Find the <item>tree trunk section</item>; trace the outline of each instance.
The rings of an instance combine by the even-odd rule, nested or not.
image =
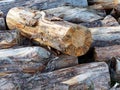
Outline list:
[[[55,17],[50,16],[52,15],[47,15],[45,12],[41,11],[34,11],[23,8],[21,8],[15,7],[10,10],[7,16],[7,19],[6,19],[9,29],[17,28],[17,29],[21,30],[21,32],[25,34],[23,35],[38,42],[43,45],[49,46],[58,50],[66,54],[74,56],[79,56],[83,55],[88,51],[92,41],[92,39],[90,31],[86,28],[82,26],[77,26],[79,25],[74,24],[64,21],[59,18]]]

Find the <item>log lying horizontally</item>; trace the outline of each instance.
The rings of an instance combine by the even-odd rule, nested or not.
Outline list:
[[[17,45],[21,44],[20,43],[20,33],[16,30],[10,30],[12,31],[5,30],[1,30],[0,33],[0,49],[7,48]]]
[[[52,72],[40,74],[34,76],[30,78],[32,80],[28,83],[32,83],[30,84],[26,84],[24,85],[26,89],[37,90],[47,90],[45,89],[50,90],[61,90],[62,87],[62,90],[89,90],[87,89],[94,90],[108,90],[109,88],[110,77],[108,67],[106,63],[102,62],[97,62],[99,63],[93,63],[81,65],[76,66],[64,69],[57,70]]]
[[[95,47],[95,60],[98,61],[107,61],[115,57],[120,57],[120,45],[113,45],[115,46],[101,47]]]
[[[12,73],[21,72],[30,73],[34,73],[38,71],[42,71],[45,67],[46,63],[47,65],[48,59],[50,56],[50,52],[49,52],[46,50],[40,47],[22,47],[24,48],[8,49],[1,49],[0,52],[0,75],[5,75],[2,73]]]
[[[100,16],[96,13],[100,13],[96,11],[97,12],[90,11],[89,9],[85,8],[77,8],[79,7],[74,8],[69,6],[61,6],[63,7],[59,7],[45,10],[46,13],[51,14],[57,17],[64,19],[64,20],[76,23],[85,22],[91,22],[104,18]]]
[[[113,45],[120,44],[120,27],[118,26],[114,26],[116,27],[103,27],[93,28],[89,28],[92,34],[93,42],[92,47],[95,47],[93,46],[98,47],[102,47],[109,46]]]
[[[90,31],[86,28],[82,26],[78,26],[78,25],[67,22],[60,19],[56,17],[53,17],[50,15],[45,14],[43,11],[34,11],[23,8],[15,7],[10,10],[7,15],[7,24],[10,30],[11,29],[16,28],[20,30],[25,34],[23,35],[38,42],[43,45],[49,46],[54,48],[66,54],[72,55],[75,56],[79,56],[83,55],[88,51],[92,41],[92,39]]]

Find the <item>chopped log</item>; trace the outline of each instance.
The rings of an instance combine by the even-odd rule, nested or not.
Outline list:
[[[42,10],[41,12],[39,11],[27,10],[29,9],[14,7],[16,8],[12,8],[8,13],[7,18],[7,24],[10,30],[11,29],[16,28],[22,31],[23,34],[24,32],[24,36],[25,36],[38,42],[43,45],[49,46],[54,48],[66,54],[74,56],[79,56],[83,55],[88,51],[92,41],[91,35],[90,31],[86,28],[82,26],[77,26],[79,25],[74,24],[64,21],[59,18],[50,16],[51,15],[46,15]]]
[[[102,47],[116,45],[120,45],[120,27],[118,26],[114,27],[101,27],[93,28],[89,28],[92,34],[93,42],[92,47],[95,47],[93,46],[98,47]]]
[[[76,57],[65,55],[61,55],[59,56],[58,56],[54,58],[51,59],[48,63],[45,70],[46,71],[48,72],[49,70],[49,72],[52,71],[60,69],[65,68],[72,66],[74,66],[78,64],[78,58]]]
[[[51,14],[57,17],[64,19],[64,20],[76,23],[85,22],[91,22],[102,19],[103,17],[102,18],[99,14],[98,16],[99,12],[92,10],[90,10],[86,8],[77,8],[79,7],[74,8],[69,6],[61,6],[63,7],[59,7],[45,10],[46,13]]]
[[[88,3],[93,4],[101,4],[105,9],[109,9],[114,8],[118,3],[119,5],[120,1],[118,0],[88,0]]]
[[[101,47],[95,47],[95,60],[98,61],[106,61],[110,60],[115,57],[120,57],[120,45],[113,45],[115,46]]]
[[[0,33],[0,49],[8,48],[14,46],[21,44],[20,43],[20,33],[16,30],[10,30],[12,31],[5,30],[1,30]]]
[[[7,49],[1,49],[0,52],[0,75],[4,75],[12,73],[22,72],[27,73],[34,73],[38,71],[42,71],[45,67],[45,66],[49,60],[48,59],[50,56],[50,52],[49,52],[43,48],[39,47],[24,47],[20,48],[16,48],[12,49],[13,48]]]
[[[115,18],[113,16],[109,15],[107,16],[102,20],[101,19],[102,25],[103,26],[119,26],[119,24]]]
[[[62,87],[62,90],[89,90],[87,89],[96,90],[107,90],[111,87],[109,86],[110,78],[108,67],[106,63],[102,62],[96,62],[98,63],[93,63],[80,65],[64,69],[62,69],[47,73],[39,74],[35,76],[34,76],[30,78],[35,78],[33,79],[28,83],[30,84],[25,84],[25,88],[29,89],[32,88],[31,90],[40,90],[38,89],[45,90],[61,90]]]

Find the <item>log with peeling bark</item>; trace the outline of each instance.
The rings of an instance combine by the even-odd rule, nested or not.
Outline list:
[[[93,28],[89,28],[92,34],[93,42],[92,47],[95,47],[93,46],[98,47],[102,47],[114,45],[119,45],[120,43],[120,27],[119,26],[116,26],[112,27],[101,27]]]
[[[66,54],[74,56],[79,56],[83,55],[88,51],[92,41],[92,39],[90,31],[86,28],[82,26],[79,26],[75,24],[70,23],[66,21],[64,21],[59,18],[49,15],[42,11],[41,12],[18,7],[14,7],[16,8],[13,8],[8,12],[6,21],[9,28],[10,29],[16,28],[20,30],[23,34],[25,36],[38,42],[43,45],[49,46],[58,50]]]
[[[9,30],[1,30],[0,33],[0,49],[7,48],[18,45],[20,45],[20,40],[21,42],[20,37],[21,36],[19,32],[20,31],[15,30],[7,31]]]
[[[104,8],[105,9],[109,9],[114,8],[118,3],[119,5],[120,1],[118,0],[89,0],[87,1],[91,4],[101,4]]]
[[[94,10],[90,10],[86,8],[80,8],[76,7],[74,8],[70,6],[61,6],[63,7],[59,7],[45,10],[46,13],[51,14],[57,17],[64,19],[64,20],[76,23],[85,22],[91,22],[102,19],[103,17],[97,14],[101,13]]]
[[[38,71],[42,71],[45,67],[45,66],[49,60],[48,59],[50,56],[50,51],[49,53],[46,49],[39,47],[21,47],[23,48],[19,48],[1,49],[0,52],[0,76],[12,73],[22,72],[27,73],[34,73]]]
[[[108,61],[115,57],[120,57],[120,45],[114,45],[114,46],[100,47],[95,47],[95,54],[94,57],[95,55],[95,60],[98,61]]]
[[[47,65],[44,71],[46,72],[50,71],[48,72],[60,69],[65,68],[72,66],[74,66],[78,64],[78,58],[73,56],[64,55],[60,55],[60,56],[55,57],[50,60]]]
[[[40,90],[38,89],[45,90],[61,90],[62,87],[62,90],[89,90],[87,89],[94,90],[107,90],[111,87],[109,86],[110,78],[108,67],[106,63],[104,62],[96,62],[98,63],[93,63],[80,65],[72,67],[66,68],[67,69],[62,69],[47,73],[37,74],[32,77],[28,78],[29,80],[29,83],[25,84],[25,83],[21,85],[20,83],[20,85],[25,88],[27,89],[34,90]],[[27,81],[28,81],[28,80],[24,80]]]

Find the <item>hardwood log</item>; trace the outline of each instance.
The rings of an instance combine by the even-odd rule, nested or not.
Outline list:
[[[80,65],[64,69],[58,70],[51,72],[47,73],[39,74],[33,77],[35,78],[33,79],[28,83],[32,83],[32,87],[31,85],[30,87],[31,84],[27,84],[25,88],[29,88],[27,89],[33,88],[30,90],[40,90],[38,89],[45,90],[61,90],[62,87],[62,90],[82,90],[80,89],[85,90],[91,89],[98,90],[106,90],[110,88],[109,86],[110,78],[108,67],[106,63],[102,62],[97,62],[99,63],[93,63]]]
[[[43,48],[39,47],[24,47],[20,48],[16,48],[12,49],[13,48],[7,49],[1,49],[0,52],[0,75],[4,75],[12,73],[22,72],[27,73],[34,73],[38,71],[42,71],[45,67],[45,66],[49,60],[48,59],[50,56],[50,52],[49,52]]]
[[[95,60],[98,61],[106,61],[110,60],[115,57],[120,57],[120,45],[113,45],[115,46],[101,47],[95,47]]]
[[[46,72],[50,71],[48,72],[60,69],[69,67],[74,66],[78,64],[78,58],[76,57],[65,55],[62,55],[55,57],[50,60],[47,65],[45,69],[45,72],[48,71]]]
[[[9,28],[10,29],[16,28],[22,31],[23,34],[24,32],[24,36],[25,36],[38,42],[43,45],[49,46],[58,50],[66,54],[74,56],[79,56],[83,55],[88,51],[92,41],[92,39],[90,31],[86,28],[82,26],[77,26],[79,25],[74,24],[64,21],[59,18],[50,16],[50,15],[45,14],[45,12],[41,11],[42,12],[38,11],[28,10],[29,9],[14,7],[16,8],[13,8],[8,12],[7,19],[6,21]]]
[[[97,14],[101,13],[94,10],[90,10],[86,8],[77,8],[79,7],[74,8],[69,6],[61,6],[63,7],[59,7],[45,10],[46,13],[51,14],[57,17],[64,19],[64,20],[76,23],[85,22],[91,22],[102,19],[103,17]]]
[[[6,31],[2,30],[0,32],[0,49],[7,48],[21,44],[20,43],[20,33],[16,30],[10,30],[12,31],[4,30]]]
[[[119,26],[115,26],[113,27],[101,27],[93,28],[89,28],[92,34],[93,42],[92,47],[95,47],[93,46],[98,47],[102,47],[116,45],[120,45],[120,27]]]

